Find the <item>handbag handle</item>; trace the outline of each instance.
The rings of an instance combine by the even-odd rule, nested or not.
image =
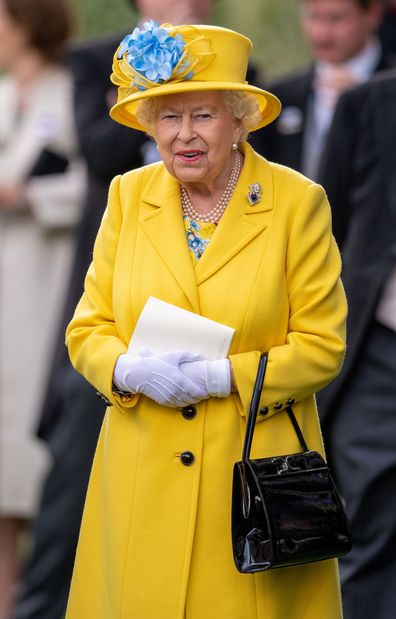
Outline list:
[[[261,353],[251,401],[249,409],[242,455],[242,461],[246,461],[249,460],[251,448],[261,394],[265,376],[268,360],[268,352]],[[291,406],[286,406],[286,411],[292,424],[303,451],[309,451],[303,435]]]

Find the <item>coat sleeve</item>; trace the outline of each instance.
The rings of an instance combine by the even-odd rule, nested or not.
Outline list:
[[[26,194],[36,222],[43,230],[50,231],[65,229],[73,229],[77,227],[81,219],[82,207],[86,189],[86,176],[85,167],[82,161],[75,157],[71,162],[68,170],[60,174],[51,174],[29,179],[26,188]]]
[[[346,300],[340,277],[341,262],[337,246],[331,233],[331,221],[329,205],[322,187],[311,183],[304,193],[302,200],[292,209],[289,218],[280,219],[277,223],[282,223],[284,230],[278,232],[278,239],[283,235],[286,246],[285,274],[289,306],[289,324],[285,343],[269,349],[269,360],[260,407],[268,409],[268,414],[275,413],[294,401],[302,400],[321,389],[336,376],[342,365],[345,347]],[[257,369],[260,351],[253,351],[230,356],[234,377],[240,400],[240,410],[244,415],[248,410]]]
[[[95,243],[92,263],[89,268],[85,281],[84,293],[66,330],[66,341],[71,361],[75,368],[113,405],[127,407],[133,406],[138,400],[139,396],[113,394],[112,387],[114,366],[118,356],[127,352],[127,345],[120,338],[115,323],[113,309],[113,274],[122,219],[122,212],[120,200],[120,175],[111,182],[108,202]]]

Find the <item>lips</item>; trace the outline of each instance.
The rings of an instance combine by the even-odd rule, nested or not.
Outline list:
[[[182,150],[184,151],[179,151],[176,153],[176,157],[184,161],[196,161],[200,159],[204,154],[204,152],[199,150]]]

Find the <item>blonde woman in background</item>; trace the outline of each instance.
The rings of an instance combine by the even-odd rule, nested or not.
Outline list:
[[[9,617],[12,588],[18,569],[18,543],[24,522],[35,514],[42,478],[50,463],[49,453],[34,436],[52,353],[53,340],[66,287],[73,248],[74,229],[79,220],[85,181],[84,171],[77,154],[72,109],[72,80],[62,63],[63,50],[72,30],[72,16],[65,0],[0,0],[0,69],[3,75],[0,80],[0,618]]]

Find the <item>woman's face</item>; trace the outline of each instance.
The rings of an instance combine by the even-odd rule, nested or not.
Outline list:
[[[232,152],[232,144],[239,141],[241,132],[240,123],[229,111],[225,104],[222,92],[182,93],[160,97],[157,104],[155,126],[155,137],[160,155],[169,173],[185,185],[196,183],[209,187],[220,188],[227,183],[233,159]]]
[[[0,0],[0,67],[4,70],[8,70],[15,61],[16,58],[20,58],[23,53],[26,49],[28,45],[28,37],[25,31],[8,13],[3,0]]]

